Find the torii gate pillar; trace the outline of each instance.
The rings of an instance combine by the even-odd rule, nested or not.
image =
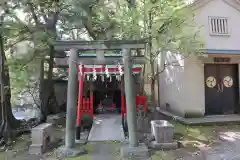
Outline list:
[[[122,49],[123,53],[124,73],[124,84],[126,99],[127,117],[127,121],[129,136],[129,144],[122,147],[121,150],[121,156],[129,159],[138,157],[142,159],[147,159],[149,158],[149,154],[148,149],[145,145],[146,144],[140,144],[138,143],[137,132],[137,127],[136,114],[137,116],[136,109],[136,100],[135,102],[136,93],[132,72],[132,61],[131,50],[129,49]]]
[[[68,86],[67,93],[67,105],[66,122],[65,141],[65,145],[59,148],[56,152],[57,156],[60,157],[73,157],[85,152],[86,151],[82,148],[75,148],[75,134],[77,111],[77,99],[78,71],[78,64],[77,66],[78,54],[77,49],[72,49],[70,50],[69,67]]]
[[[135,101],[136,94],[135,87],[133,79],[132,70],[132,66],[131,53],[130,49],[122,49],[123,53],[124,71],[124,78],[126,101],[127,116],[127,120],[129,136],[129,143],[130,147],[136,147],[138,146],[137,131],[136,111],[136,99]]]

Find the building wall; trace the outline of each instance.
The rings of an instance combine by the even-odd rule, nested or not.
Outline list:
[[[201,27],[201,36],[205,44],[205,48],[209,49],[230,50],[240,50],[239,40],[240,38],[240,20],[239,22],[240,16],[240,9],[239,4],[236,3],[235,0],[201,0],[202,4],[197,5],[193,8],[195,8],[194,12],[196,16],[196,23],[198,24],[197,28]],[[208,18],[209,16],[224,17],[230,18],[228,20],[228,27],[230,31],[230,35],[228,36],[214,36],[210,35],[209,19]]]
[[[185,79],[184,65],[184,61],[181,55],[168,52],[165,56],[165,63],[170,64],[174,62],[174,66],[169,65],[165,68],[164,72],[159,75],[159,90],[160,88],[159,94],[160,102],[160,106],[164,106],[169,103],[169,110],[174,112],[182,116],[184,116],[185,112],[186,102],[186,91],[185,86],[186,82]]]
[[[205,100],[204,96],[205,92],[204,87],[204,66],[202,62],[196,56],[192,56],[185,59],[179,54],[174,54],[169,52],[165,58],[168,64],[175,64],[173,65],[168,65],[163,73],[159,77],[160,92],[159,99],[160,97],[161,106],[166,106],[167,103],[168,105],[167,109],[172,112],[184,117],[196,117],[203,116],[205,112]]]
[[[199,58],[195,56],[191,56],[185,60],[185,67],[184,65],[185,71],[185,90],[186,94],[185,109],[185,117],[196,117],[203,116],[205,112],[205,92],[204,69],[204,63],[198,59]]]

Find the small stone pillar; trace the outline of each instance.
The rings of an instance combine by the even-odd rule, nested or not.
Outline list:
[[[174,135],[174,128],[172,124],[165,120],[155,120],[151,121],[151,128],[152,134],[155,138],[155,141],[152,142],[152,147],[156,149],[176,149],[178,147],[178,143],[174,141],[173,137]]]
[[[32,127],[31,135],[32,139],[32,143],[29,149],[29,154],[33,154],[40,155],[47,151],[46,150],[48,146],[55,142],[55,139],[53,131],[53,127],[51,123],[44,123],[42,124],[37,126],[33,128]]]

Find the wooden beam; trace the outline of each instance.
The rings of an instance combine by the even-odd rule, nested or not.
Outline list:
[[[97,59],[98,58],[88,57],[80,57],[79,59],[78,57],[78,62],[75,63],[80,64],[89,64],[100,65],[105,64],[110,65],[114,65],[118,64],[118,61],[121,64],[123,64],[123,58],[121,57],[108,57],[101,60]],[[55,58],[55,66],[60,68],[64,68],[68,67],[69,56],[64,58]],[[139,56],[137,57],[132,57],[133,63],[134,64],[144,64],[148,61],[143,56]]]
[[[54,46],[55,50],[60,51],[65,50],[69,50],[72,48],[82,50],[107,50],[122,49],[126,48],[131,49],[143,49],[145,48],[146,40],[130,40],[126,41],[118,40],[120,41],[115,40],[117,41],[56,41],[54,42]]]

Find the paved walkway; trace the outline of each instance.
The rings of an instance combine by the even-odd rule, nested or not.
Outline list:
[[[92,144],[93,148],[92,149],[91,159],[94,160],[121,160],[120,153],[119,148],[120,150],[120,148],[119,144],[113,142],[110,142],[106,143],[96,143]]]
[[[94,120],[93,125],[89,135],[88,140],[89,142],[93,142],[110,141],[124,141],[125,139],[124,132],[122,126],[121,115],[115,114],[102,114],[94,116]]]

